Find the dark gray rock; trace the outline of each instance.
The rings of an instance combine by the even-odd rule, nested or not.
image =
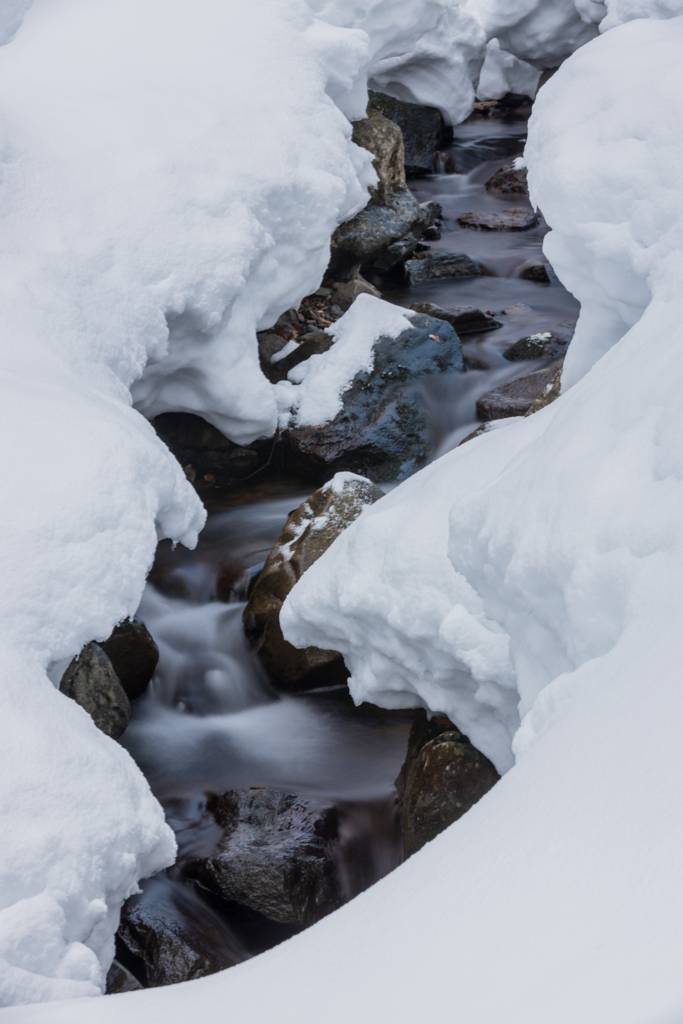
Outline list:
[[[446,278],[455,278],[481,275],[482,271],[478,263],[465,254],[461,253],[433,253],[429,252],[416,259],[409,259],[404,264],[406,285],[414,285],[428,281]]]
[[[77,658],[72,661],[66,670],[60,683],[60,691],[68,697],[74,700],[89,713],[98,728],[113,739],[117,739],[123,734],[131,718],[131,708],[129,699],[115,673],[111,662],[98,644],[91,642],[84,647]]]
[[[551,266],[545,262],[535,262],[522,267],[519,274],[520,278],[533,281],[537,283],[549,284],[558,280]]]
[[[293,587],[303,574],[327,549],[341,532],[360,515],[363,509],[383,497],[383,492],[375,485],[362,477],[352,477],[345,480],[334,480],[317,491],[290,514],[283,530],[250,592],[243,618],[247,639],[258,655],[271,680],[281,688],[298,690],[343,682],[348,676],[340,653],[312,648],[296,649],[284,639],[279,620],[282,604]]]
[[[333,343],[331,336],[322,331],[311,334],[302,340],[295,349],[283,358],[271,364],[269,371],[266,375],[271,383],[286,380],[288,374],[295,366],[316,354],[321,354],[329,349]]]
[[[268,378],[271,367],[272,357],[278,353],[287,343],[287,338],[280,334],[269,331],[266,331],[257,333],[258,348],[260,365],[263,372]]]
[[[437,715],[428,720],[424,711],[419,711],[411,728],[406,759],[395,784],[401,808],[405,858],[409,857],[464,814],[489,791],[500,778],[493,764],[444,716]]]
[[[341,905],[343,901],[329,845],[337,836],[337,812],[333,806],[322,806],[309,799],[268,789],[229,791],[210,800],[210,810],[225,833],[210,857],[190,862],[186,869],[204,886],[227,900],[249,908],[270,921],[301,926],[311,925]]]
[[[261,437],[247,446],[237,445],[224,436],[218,429],[198,416],[187,413],[165,413],[156,417],[152,423],[158,435],[167,445],[183,467],[188,477],[201,495],[220,489],[229,488],[269,466],[273,450],[273,439]]]
[[[411,310],[445,321],[451,325],[459,335],[483,332],[500,328],[504,325],[495,318],[472,306],[461,306],[444,309],[432,303],[422,303],[418,302],[411,305]]]
[[[381,294],[378,289],[367,281],[360,275],[356,274],[351,280],[339,284],[333,293],[330,299],[331,303],[338,306],[344,312],[348,310],[355,300],[361,294],[369,294],[381,299]]]
[[[491,212],[471,212],[460,215],[457,219],[460,226],[465,228],[494,231],[520,231],[527,230],[537,225],[540,216],[534,211],[521,208],[510,208],[497,213]]]
[[[110,637],[99,645],[109,659],[122,687],[130,700],[135,700],[143,694],[152,678],[159,659],[158,647],[144,624],[138,618],[126,620],[115,627]]]
[[[319,427],[290,427],[282,432],[283,464],[293,475],[323,483],[341,469],[356,472],[377,482],[401,479],[411,474],[429,455],[432,436],[414,385],[430,376],[448,372],[463,372],[464,366],[460,342],[453,328],[443,321],[417,314],[413,318],[413,326],[397,338],[385,337],[379,339],[374,348],[375,359],[372,371],[358,373],[342,396],[343,408],[335,419]]]
[[[434,152],[448,144],[452,137],[452,130],[445,125],[441,113],[437,109],[399,100],[382,93],[369,91],[369,109],[376,109],[400,127],[402,133],[405,151],[404,160],[405,172],[407,176],[420,176],[434,172]]]
[[[115,994],[139,990],[144,988],[131,972],[114,958],[107,974],[105,990],[106,994]]]
[[[552,358],[563,357],[574,335],[576,324],[576,320],[567,320],[546,331],[523,337],[507,348],[503,354],[506,359],[512,362],[542,358]]]
[[[519,197],[528,197],[527,168],[517,169],[512,161],[494,173],[487,181],[485,185],[486,190],[496,195]]]
[[[543,368],[511,381],[485,394],[477,401],[476,408],[478,417],[484,421],[517,416],[524,416],[541,393],[552,381],[558,370],[558,360],[555,360]]]

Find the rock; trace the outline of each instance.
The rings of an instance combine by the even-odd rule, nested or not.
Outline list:
[[[423,314],[445,321],[451,325],[459,335],[482,332],[500,328],[504,325],[495,318],[472,306],[461,306],[444,309],[432,303],[422,303],[418,302],[412,304],[410,309]]]
[[[513,380],[483,395],[476,403],[477,416],[484,421],[525,415],[539,395],[554,378],[558,369],[558,361],[555,360],[543,368]]]
[[[333,651],[326,651],[313,647],[300,650],[285,641],[280,626],[279,617],[282,604],[294,585],[308,568],[317,560],[343,530],[360,515],[363,509],[383,497],[383,492],[371,482],[360,477],[345,475],[330,482],[316,492],[291,513],[283,530],[250,592],[244,612],[245,633],[250,644],[257,652],[270,678],[281,687],[289,689],[314,688],[325,683],[332,685],[344,681],[347,675],[341,655]]]
[[[128,619],[116,626],[109,638],[99,645],[109,659],[121,685],[130,700],[135,700],[143,694],[152,678],[159,659],[158,647],[144,624],[138,618]]]
[[[428,241],[436,241],[440,240],[442,236],[441,231],[437,226],[433,225],[425,230],[422,236],[423,240]]]
[[[519,208],[510,208],[498,213],[488,212],[471,212],[460,215],[457,219],[460,226],[466,228],[495,231],[507,230],[512,231],[521,231],[530,229],[538,223],[539,217],[535,211]]]
[[[428,720],[425,711],[419,711],[411,728],[406,759],[396,782],[396,789],[401,807],[404,841],[404,854],[406,858],[416,852],[464,814],[489,791],[500,778],[494,766],[445,716],[437,715]]]
[[[458,447],[473,439],[490,430],[490,427],[488,422],[484,423],[480,423],[476,429],[466,436],[463,440],[459,442]]]
[[[191,882],[173,882],[164,874],[142,882],[143,892],[127,900],[122,909],[118,939],[130,957],[139,962],[146,986],[155,987],[174,984],[210,975],[247,959],[248,954],[221,919],[199,899]]]
[[[272,357],[282,350],[288,342],[284,336],[270,331],[265,331],[257,333],[258,348],[260,365],[263,372],[268,377],[271,366]]]
[[[378,289],[358,275],[353,279],[338,286],[331,297],[330,302],[340,307],[341,311],[347,311],[355,300],[360,294],[369,294],[381,299],[381,294]]]
[[[199,493],[229,488],[269,466],[274,443],[273,438],[260,438],[246,446],[237,445],[227,438],[215,427],[194,414],[184,413],[163,413],[151,421],[157,433],[174,454],[189,476],[188,467],[194,472],[194,484]]]
[[[89,713],[98,728],[113,739],[117,739],[123,734],[131,718],[131,709],[130,702],[114,671],[112,663],[97,643],[91,642],[84,647],[77,658],[73,659],[64,674],[60,683],[60,691],[68,697],[74,700]]]
[[[143,987],[131,972],[114,958],[107,974],[105,990],[106,994],[115,994],[143,989]]]
[[[283,358],[272,364],[267,376],[271,383],[286,380],[288,374],[295,366],[316,354],[321,354],[329,349],[333,343],[331,336],[322,331],[318,331],[307,336],[297,345],[295,349]]]
[[[494,194],[504,196],[521,196],[528,197],[527,168],[516,168],[513,160],[494,173],[485,184],[486,190]]]
[[[521,269],[519,274],[520,278],[533,281],[539,283],[548,284],[558,280],[552,268],[548,263],[542,262],[537,262],[526,265]]]
[[[453,134],[452,129],[446,127],[440,112],[436,109],[402,101],[381,93],[369,91],[369,109],[375,109],[399,126],[403,136],[405,173],[410,177],[434,173],[434,152],[449,143]]]
[[[481,266],[464,253],[427,253],[421,258],[408,260],[404,263],[405,283],[409,285],[414,285],[427,281],[445,278],[455,278],[482,275]]]
[[[542,358],[556,358],[565,355],[567,348],[573,337],[576,325],[576,320],[567,320],[547,331],[538,333],[521,338],[506,349],[503,354],[505,359],[512,361],[518,361]]]
[[[343,901],[333,860],[329,852],[329,844],[337,835],[337,812],[333,806],[321,806],[309,799],[268,789],[230,791],[210,800],[209,806],[217,822],[225,831],[212,856],[190,862],[186,870],[203,885],[227,900],[247,907],[274,922],[305,927],[314,923],[341,905]]]
[[[555,375],[552,379],[543,389],[524,416],[532,415],[553,402],[560,396],[562,367],[560,367]]]
[[[282,455],[284,468],[292,475],[322,483],[338,471],[347,470],[361,474],[379,482],[401,479],[411,474],[430,454],[431,436],[428,423],[414,385],[430,376],[447,372],[462,372],[464,368],[461,345],[453,327],[441,320],[414,314],[412,326],[396,338],[380,337],[374,348],[375,362],[372,370],[359,372],[342,396],[342,411],[329,423],[318,426],[290,427],[282,432]]]
[[[423,209],[407,187],[403,163],[404,151],[400,128],[377,110],[370,108],[366,118],[353,124],[353,142],[374,154],[373,165],[379,176],[379,183],[370,189],[371,197],[367,207],[350,220],[339,226],[332,237],[330,268],[334,270],[370,262],[390,245],[410,233],[418,236],[435,221],[430,209]]]

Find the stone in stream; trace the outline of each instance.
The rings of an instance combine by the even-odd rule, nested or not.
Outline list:
[[[410,259],[404,263],[405,283],[409,285],[415,285],[427,281],[450,278],[477,276],[482,274],[482,270],[479,264],[466,254],[462,253],[436,253],[431,252],[421,254],[418,258]]]
[[[555,360],[546,366],[502,385],[479,398],[476,404],[477,416],[483,421],[525,415],[536,399],[557,374],[559,360]]]
[[[403,101],[379,92],[369,91],[369,109],[376,109],[389,119],[398,125],[401,130],[404,144],[404,163],[406,176],[411,177],[434,173],[434,152],[450,143],[454,131],[445,125],[440,111],[435,108]]]
[[[519,274],[520,278],[533,281],[537,283],[549,284],[558,280],[551,266],[546,262],[538,262],[525,265],[521,270]]]
[[[283,530],[250,592],[243,617],[247,639],[258,655],[271,680],[282,688],[298,690],[343,682],[348,676],[340,653],[312,648],[296,649],[284,639],[279,620],[282,604],[294,585],[308,568],[317,560],[343,530],[360,515],[363,509],[381,498],[384,493],[367,479],[349,474],[340,474],[310,497],[291,513]]]
[[[504,196],[521,196],[528,197],[527,168],[516,168],[513,160],[493,174],[485,184],[485,189],[494,194]]]
[[[494,766],[445,716],[437,715],[428,720],[425,711],[417,712],[411,729],[406,758],[395,784],[401,809],[404,843],[404,857],[409,857],[464,814],[489,791],[500,778]]]
[[[466,228],[493,231],[524,231],[538,225],[539,217],[535,211],[522,208],[511,208],[498,212],[489,212],[481,211],[464,213],[457,218],[457,222],[461,227]]]
[[[109,659],[121,685],[130,700],[135,700],[143,694],[152,678],[159,659],[158,647],[144,624],[137,618],[126,620],[115,627],[110,637],[99,645]]]
[[[433,303],[423,302],[416,302],[411,305],[410,309],[449,323],[459,335],[483,332],[500,328],[503,326],[502,322],[473,306],[458,306],[445,309]]]
[[[108,995],[144,989],[143,987],[131,972],[114,958],[107,974],[105,991]]]
[[[566,320],[546,331],[537,333],[521,338],[506,349],[503,353],[505,359],[512,362],[542,358],[552,358],[563,357],[566,353],[567,348],[573,337],[576,325],[576,320]]]
[[[87,711],[96,726],[112,739],[117,739],[122,735],[130,721],[131,715],[130,701],[113,669],[112,663],[97,643],[91,642],[84,646],[79,655],[70,663],[61,680],[59,689],[66,696],[72,699]]]
[[[338,821],[336,809],[295,795],[264,788],[230,791],[211,799],[208,805],[224,834],[210,857],[190,861],[185,869],[204,886],[229,901],[247,907],[273,922],[304,927],[311,925],[341,905],[343,900],[329,843],[337,837]]]
[[[159,436],[164,441],[183,467],[188,477],[200,494],[232,486],[266,468],[272,458],[274,443],[272,438],[259,438],[244,447],[229,440],[215,427],[196,415],[188,413],[162,413],[151,422]]]
[[[434,375],[450,372],[464,372],[461,342],[449,323],[416,313],[412,317],[413,326],[396,337],[381,337],[374,346],[374,364],[372,370],[358,372],[342,396],[342,409],[331,422],[319,426],[289,427],[282,432],[282,458],[286,470],[297,477],[322,483],[336,472],[346,470],[361,474],[379,482],[401,479],[411,474],[430,454],[432,434],[414,385]]]
[[[550,382],[546,384],[525,415],[526,416],[534,414],[553,402],[560,397],[562,366],[560,367],[555,375]]]

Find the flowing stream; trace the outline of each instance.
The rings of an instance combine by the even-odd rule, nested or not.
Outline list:
[[[176,867],[144,883],[142,898],[151,915],[178,922],[226,966],[242,961],[291,935],[296,929],[259,920],[225,904],[182,876],[185,859],[210,854],[222,832],[207,809],[207,794],[235,789],[267,787],[336,803],[340,824],[333,854],[344,896],[349,899],[397,866],[401,859],[401,838],[393,785],[405,756],[411,712],[385,712],[367,705],[354,709],[345,687],[289,696],[274,693],[247,645],[242,632],[242,612],[249,582],[260,570],[288,515],[312,490],[294,482],[275,478],[236,489],[213,509],[194,553],[162,543],[139,612],[160,648],[159,669],[146,694],[134,706],[133,720],[122,740],[147,777],[177,836],[180,851]],[[479,396],[506,380],[532,370],[538,364],[505,362],[501,352],[517,339],[578,315],[578,305],[559,283],[540,284],[520,278],[523,267],[540,260],[545,223],[524,232],[462,230],[455,221],[459,213],[530,205],[524,200],[497,197],[484,191],[484,182],[510,158],[523,152],[526,122],[473,120],[458,127],[447,155],[454,156],[458,173],[435,175],[409,183],[420,201],[437,200],[445,211],[441,241],[431,243],[434,251],[465,252],[485,265],[485,276],[434,282],[384,294],[387,300],[406,306],[420,300],[444,306],[473,305],[497,315],[505,323],[501,329],[462,339],[469,365],[482,368],[434,379],[423,394],[433,432],[435,457],[452,448],[476,426],[475,403]]]

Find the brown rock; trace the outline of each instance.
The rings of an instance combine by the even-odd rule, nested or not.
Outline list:
[[[528,196],[527,172],[526,168],[516,169],[513,160],[492,175],[485,184],[486,190],[497,195],[508,196]]]
[[[476,409],[478,417],[483,420],[492,420],[501,418],[525,415],[539,395],[554,378],[558,370],[558,360],[554,361],[541,369],[508,382],[482,396],[477,402]]]
[[[553,402],[560,396],[562,367],[560,367],[555,375],[552,379],[544,388],[535,400],[525,415],[528,416],[535,413]]]
[[[381,299],[381,292],[371,284],[358,275],[352,279],[339,285],[333,294],[330,300],[331,303],[337,305],[344,311],[348,310],[359,294],[369,294]]]
[[[99,645],[110,661],[123,688],[130,700],[136,699],[143,694],[154,674],[159,658],[158,647],[144,624],[138,618],[126,620],[115,627],[110,637]]]
[[[106,994],[115,994],[143,989],[143,987],[131,972],[114,958],[107,974],[106,981]]]
[[[576,320],[568,320],[545,331],[540,332],[521,338],[506,349],[503,354],[504,358],[511,362],[543,358],[563,358],[574,335],[576,324]]]
[[[84,647],[78,656],[70,663],[63,676],[59,687],[61,692],[75,701],[89,713],[98,728],[113,739],[118,739],[124,732],[131,718],[131,708],[129,700],[115,673],[111,662],[98,644],[91,642]]]
[[[495,231],[520,231],[527,230],[537,225],[540,216],[534,211],[521,208],[509,208],[498,213],[490,212],[467,212],[457,218],[459,226],[466,228]]]
[[[445,321],[450,324],[459,335],[471,333],[478,333],[500,328],[504,325],[498,320],[473,306],[462,306],[443,308],[433,303],[425,302],[417,302],[410,306],[411,310]]]

